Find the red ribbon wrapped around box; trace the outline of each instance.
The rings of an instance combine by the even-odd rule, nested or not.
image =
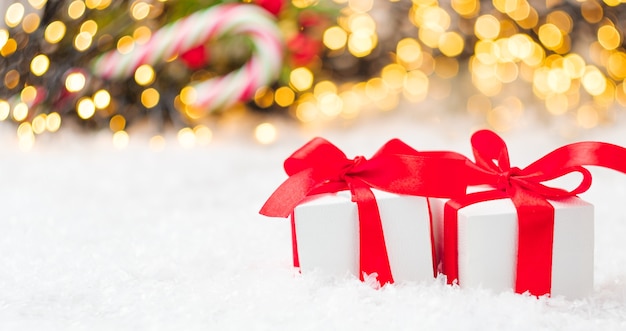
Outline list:
[[[519,293],[528,292],[537,296],[551,293],[551,283],[552,252],[554,224],[554,208],[546,199],[556,200],[573,196],[586,191],[591,185],[591,174],[584,166],[600,166],[626,173],[626,149],[616,145],[599,142],[582,142],[566,145],[553,151],[525,168],[511,167],[506,145],[500,137],[491,131],[483,130],[475,133],[471,140],[475,162],[468,161],[468,184],[473,185],[488,184],[495,189],[467,195],[447,202],[444,209],[443,273],[447,276],[449,284],[459,280],[458,259],[458,212],[461,208],[480,202],[506,198],[511,199],[517,211],[519,232],[517,252],[515,291]],[[579,173],[583,176],[580,184],[571,191],[547,186],[542,183],[571,173]]]
[[[466,158],[459,154],[451,152],[419,152],[397,139],[390,140],[370,159],[359,156],[349,160],[344,153],[331,143],[321,138],[314,138],[291,155],[284,163],[285,171],[290,177],[278,187],[259,212],[265,216],[286,217],[292,213],[295,207],[308,197],[317,194],[350,190],[353,201],[357,204],[359,221],[360,275],[361,281],[364,274],[378,273],[378,281],[382,284],[393,282],[385,244],[377,202],[371,188],[398,194],[446,198],[463,196],[467,187]],[[298,267],[297,242],[293,232],[294,265]]]

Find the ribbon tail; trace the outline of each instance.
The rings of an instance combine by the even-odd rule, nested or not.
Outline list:
[[[364,274],[371,274],[376,273],[378,276],[378,280],[381,285],[394,282],[389,262],[379,210],[374,194],[367,185],[359,181],[354,180],[349,182],[354,200],[357,204],[358,209],[360,241],[359,245],[360,253],[360,279],[364,281]]]
[[[515,290],[519,294],[527,291],[533,295],[540,296],[551,292],[553,238],[554,234],[554,208],[550,203],[543,199],[535,197],[521,189],[514,188],[512,200],[517,210],[518,218],[518,243]]]

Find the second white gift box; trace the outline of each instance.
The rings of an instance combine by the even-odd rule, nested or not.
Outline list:
[[[518,225],[517,212],[510,199],[500,199],[476,203],[458,210],[458,284],[462,287],[480,287],[500,291],[513,290],[515,286],[518,234]],[[552,256],[551,287],[551,296],[561,295],[571,298],[580,298],[590,294],[593,288],[594,224],[594,210],[592,205],[576,197],[572,197],[561,201],[548,200],[555,210]],[[438,218],[436,225],[437,246],[440,251],[444,249],[443,218]]]

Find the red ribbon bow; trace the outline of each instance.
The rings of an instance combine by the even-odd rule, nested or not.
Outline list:
[[[316,194],[350,190],[353,201],[357,203],[359,220],[360,246],[360,279],[365,274],[377,273],[379,282],[383,284],[393,281],[387,254],[378,207],[371,188],[378,189],[398,194],[440,197],[464,196],[466,187],[466,158],[459,154],[451,152],[418,152],[399,140],[393,139],[387,143],[369,160],[361,156],[349,159],[338,148],[322,138],[314,138],[286,159],[284,166],[286,172],[290,177],[278,187],[259,212],[267,216],[286,217],[290,215],[295,207],[307,197]]]
[[[519,231],[515,289],[517,293],[529,292],[534,295],[550,294],[551,287],[552,252],[554,224],[554,208],[546,199],[557,199],[574,196],[587,190],[591,184],[591,174],[584,166],[600,166],[626,173],[626,149],[619,146],[600,142],[582,142],[566,145],[555,150],[523,169],[510,166],[508,153],[505,142],[493,132],[485,130],[474,133],[471,140],[475,163],[468,160],[470,185],[487,184],[495,188],[494,190],[469,194],[459,199],[451,200],[446,204],[444,214],[444,241],[443,272],[451,283],[458,279],[458,210],[466,206],[483,201],[507,198],[511,199],[517,211]],[[542,183],[575,172],[581,173],[582,177],[580,184],[571,191],[547,186]]]

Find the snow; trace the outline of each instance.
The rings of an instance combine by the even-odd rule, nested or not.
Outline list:
[[[316,273],[298,275],[291,266],[290,230],[288,221],[263,217],[257,212],[267,197],[286,177],[282,169],[282,160],[314,135],[323,135],[350,155],[370,155],[389,138],[398,137],[418,149],[451,149],[470,154],[469,136],[475,128],[458,120],[418,120],[390,115],[344,127],[340,125],[319,129],[298,129],[282,119],[273,119],[281,133],[277,142],[266,147],[253,142],[246,123],[235,130],[217,128],[211,145],[186,149],[175,143],[175,133],[169,133],[163,151],[150,151],[146,132],[132,133],[129,147],[120,151],[112,146],[109,133],[86,134],[68,130],[40,137],[32,150],[24,153],[16,145],[13,126],[0,126],[0,330],[431,330],[626,330],[626,230],[626,212],[620,209],[626,198],[626,176],[608,170],[593,168],[594,186],[581,197],[596,206],[595,292],[586,299],[542,298],[448,286],[441,277],[431,282],[396,284],[377,291],[355,279],[328,279]],[[526,126],[505,135],[515,165],[523,166],[560,145],[577,140],[601,140],[626,146],[626,136],[618,123],[563,138],[547,125]]]

